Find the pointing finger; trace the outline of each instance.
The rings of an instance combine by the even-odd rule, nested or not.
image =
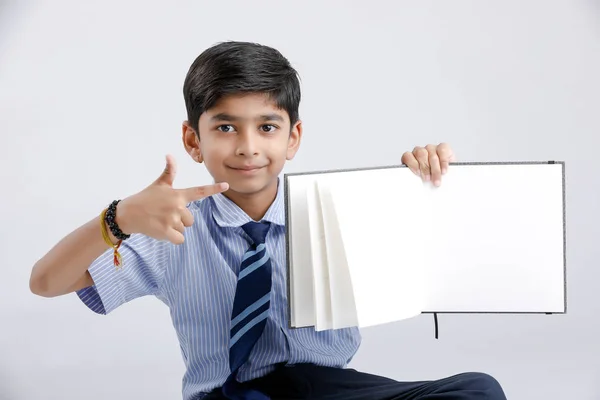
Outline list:
[[[184,189],[179,189],[186,201],[187,202],[195,201],[207,197],[226,191],[229,187],[228,183],[223,182],[210,185],[196,187]]]

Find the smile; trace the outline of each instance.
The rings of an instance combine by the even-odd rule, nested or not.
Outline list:
[[[250,166],[248,167],[243,167],[239,168],[233,167],[228,167],[231,169],[239,173],[248,174],[257,173],[255,172],[259,171],[265,167],[261,166]]]

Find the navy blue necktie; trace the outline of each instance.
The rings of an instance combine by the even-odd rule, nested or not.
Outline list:
[[[271,224],[265,223],[249,222],[241,227],[251,239],[252,243],[243,256],[238,279],[231,318],[230,339],[230,363],[231,373],[223,387],[223,393],[228,399],[243,400],[263,400],[270,398],[258,391],[243,389],[236,379],[239,368],[246,362],[253,347],[263,332],[269,312],[271,287],[271,263],[266,250],[265,239]]]

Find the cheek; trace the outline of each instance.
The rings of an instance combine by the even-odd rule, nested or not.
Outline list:
[[[211,152],[206,152],[206,156],[204,158],[204,166],[211,176],[218,180],[222,180],[225,173],[226,173],[225,169],[225,165],[223,157],[213,151],[209,151]]]
[[[266,155],[274,162],[279,162],[286,157],[287,151],[287,141],[277,140],[276,142],[274,141],[268,144]]]
[[[202,147],[201,147],[204,159],[206,163],[213,164],[221,162],[226,156],[227,150],[225,144],[220,144],[214,141],[206,141]]]

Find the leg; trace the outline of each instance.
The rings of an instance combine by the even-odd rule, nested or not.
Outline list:
[[[492,377],[486,374],[478,373],[464,373],[438,380],[414,382],[401,382],[391,379],[350,369],[320,367],[308,364],[283,368],[261,380],[256,381],[256,388],[270,395],[273,400],[285,399],[356,400],[507,400],[499,383]]]
[[[477,400],[481,399],[494,400],[506,400],[506,396],[501,386],[497,380],[489,375],[482,373],[470,372],[456,375],[437,380],[420,382],[400,383],[406,390],[392,397],[393,400]]]
[[[464,373],[438,380],[413,382],[400,382],[384,377],[360,372],[353,369],[344,369],[324,367],[306,364],[287,367],[282,367],[267,376],[245,383],[250,387],[268,395],[273,400],[291,400],[295,399],[330,400],[507,400],[500,385],[495,379],[488,375],[480,373]],[[216,396],[215,399],[224,397]]]

